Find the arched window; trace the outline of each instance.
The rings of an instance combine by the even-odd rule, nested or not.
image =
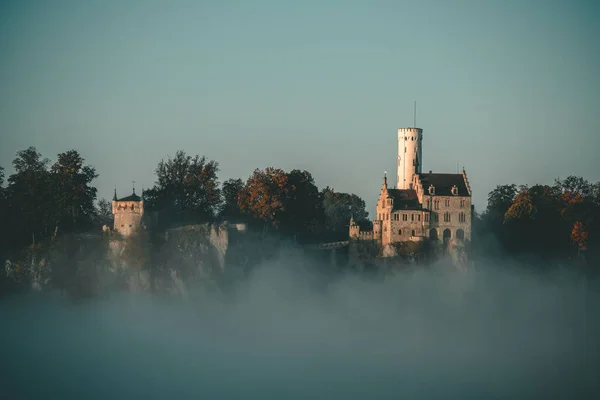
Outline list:
[[[416,234],[414,228],[411,232],[411,236],[414,237]]]
[[[398,235],[402,235],[402,229],[399,229],[398,231]]]
[[[443,239],[444,243],[448,243],[450,241],[451,237],[451,233],[450,229],[445,229],[443,232]]]
[[[430,230],[429,236],[431,240],[438,240],[438,234],[436,229],[435,228]]]
[[[464,240],[464,238],[465,234],[463,229],[458,229],[456,232],[456,239],[459,240]]]

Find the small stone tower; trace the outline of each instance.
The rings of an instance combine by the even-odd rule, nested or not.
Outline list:
[[[144,215],[144,207],[143,192],[141,197],[136,195],[134,187],[132,194],[129,196],[119,199],[117,197],[116,188],[112,203],[112,212],[114,216],[114,231],[119,232],[122,236],[127,237],[134,233],[142,224],[142,220]]]
[[[421,167],[423,162],[422,157],[422,146],[423,130],[419,128],[398,128],[398,162],[397,189],[411,189],[413,177],[416,174],[421,173]]]
[[[360,234],[360,227],[355,221],[351,215],[351,217],[349,227],[349,235],[350,239],[355,239],[359,238]]]

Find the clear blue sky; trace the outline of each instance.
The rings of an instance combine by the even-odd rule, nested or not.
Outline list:
[[[0,162],[9,172],[16,151],[32,145],[52,160],[58,153],[74,147],[97,169],[99,196],[111,198],[115,183],[121,196],[129,193],[132,179],[149,188],[157,162],[180,149],[219,161],[221,181],[234,176],[246,179],[255,168],[273,167],[309,169],[320,188],[328,185],[339,191],[353,192],[366,199],[372,217],[384,169],[395,185],[398,127],[413,126],[413,100],[418,102],[417,125],[424,129],[424,171],[455,172],[457,163],[466,167],[479,211],[485,206],[487,193],[498,184],[552,183],[554,178],[573,174],[600,181],[600,4],[596,1],[512,0],[368,1],[224,1],[78,0],[30,1],[0,1]]]

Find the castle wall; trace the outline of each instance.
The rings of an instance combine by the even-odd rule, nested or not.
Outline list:
[[[431,209],[431,214],[426,226],[428,230],[426,236],[431,237],[431,229],[436,229],[438,238],[442,241],[445,229],[450,229],[450,240],[458,239],[460,234],[459,230],[464,231],[463,240],[471,240],[471,222],[472,217],[471,212],[471,198],[459,196],[430,196],[426,195],[422,201],[425,208]]]
[[[426,226],[425,221],[425,212],[421,210],[408,210],[404,211],[399,211],[392,214],[392,219],[390,222],[390,241],[381,244],[385,245],[391,243],[403,241],[419,240],[424,236],[426,236],[424,227]]]
[[[125,236],[129,236],[135,232],[141,225],[144,212],[143,201],[138,202],[132,201],[113,201],[112,205],[114,218],[114,230]]]

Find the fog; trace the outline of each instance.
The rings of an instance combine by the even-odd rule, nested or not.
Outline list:
[[[187,299],[159,297],[147,294],[116,294],[99,299],[74,302],[55,294],[25,294],[0,301],[1,332],[0,351],[1,356],[0,389],[6,399],[74,398],[83,399],[163,399],[220,398],[301,399],[468,398],[530,398],[540,396],[579,398],[591,397],[600,387],[595,382],[600,370],[599,292],[596,285],[569,271],[537,275],[515,266],[482,265],[462,273],[442,263],[431,268],[415,269],[382,279],[360,277],[351,274],[332,280],[317,273],[326,266],[309,267],[301,255],[287,253],[255,270],[251,277],[226,294],[193,291]]]

